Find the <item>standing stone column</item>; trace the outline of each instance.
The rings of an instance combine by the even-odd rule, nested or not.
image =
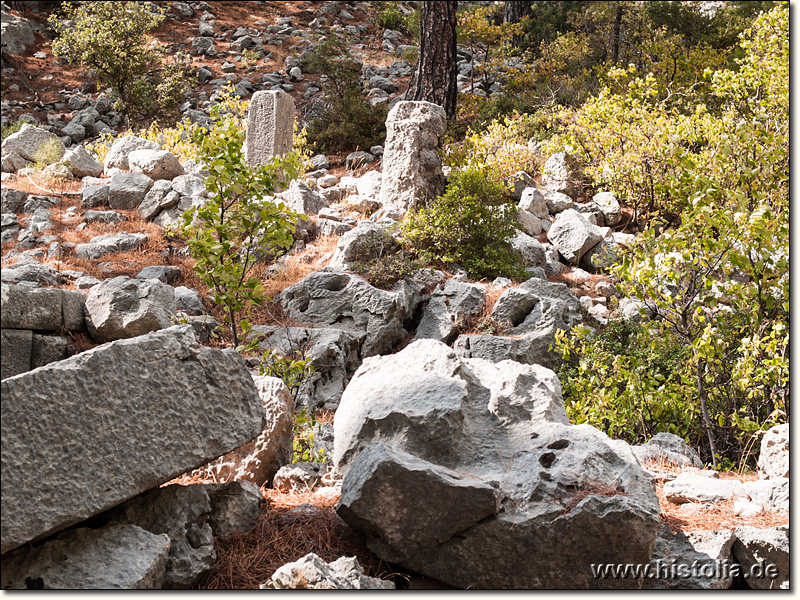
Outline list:
[[[442,194],[445,186],[445,179],[438,153],[441,148],[446,128],[446,115],[443,107],[424,101],[404,101],[398,103],[389,113],[386,121],[387,135],[383,158],[383,171],[380,201],[385,209],[403,212],[424,205],[430,200]]]
[[[253,95],[248,113],[247,131],[245,143],[245,154],[248,166],[253,167],[266,163],[276,156],[280,156],[289,152],[292,148],[295,105],[290,95],[283,91],[274,91],[258,91]]]

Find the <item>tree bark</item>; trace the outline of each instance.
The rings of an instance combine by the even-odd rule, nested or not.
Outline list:
[[[618,61],[619,57],[620,35],[622,15],[623,9],[621,1],[617,0],[616,5],[616,9],[612,35],[612,64],[616,65]]]
[[[422,3],[421,16],[419,53],[414,81],[414,90],[407,96],[411,99],[431,102],[443,106],[449,119],[455,117],[457,91],[456,82],[457,70],[456,37],[456,14],[457,0],[426,0]]]
[[[528,16],[531,12],[531,0],[506,0],[505,4],[504,19],[505,24],[521,22],[524,17]],[[512,37],[512,45],[515,47],[519,47],[524,36],[517,34]]]

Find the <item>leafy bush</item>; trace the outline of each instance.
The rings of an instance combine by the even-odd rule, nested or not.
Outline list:
[[[469,132],[462,142],[450,144],[445,148],[444,160],[447,165],[456,168],[485,168],[496,176],[502,178],[520,171],[534,172],[540,164],[540,157],[528,144],[528,140],[534,118],[529,115],[512,114],[501,121],[494,121],[482,132]]]
[[[639,298],[657,318],[647,326],[654,344],[666,344],[681,356],[672,369],[672,379],[658,380],[651,364],[636,355],[632,359],[605,357],[604,362],[647,383],[633,400],[614,376],[608,379],[617,386],[594,380],[603,373],[596,363],[572,373],[568,385],[600,397],[600,405],[623,398],[618,424],[629,432],[630,415],[623,407],[642,407],[650,392],[665,407],[684,407],[702,429],[701,454],[716,466],[753,465],[757,437],[767,428],[789,418],[789,164],[788,7],[779,6],[758,18],[742,37],[743,57],[736,72],[725,69],[712,73],[708,90],[716,97],[717,108],[712,112],[702,107],[689,115],[664,110],[658,119],[683,125],[650,140],[647,150],[642,140],[634,152],[653,152],[659,167],[653,186],[679,212],[667,225],[647,227],[614,271],[624,295]],[[630,129],[648,125],[628,94],[611,114],[621,119],[626,105],[633,120],[614,135],[630,135]],[[628,87],[657,91],[655,82],[637,78]],[[628,170],[632,183],[647,185],[647,173]],[[571,346],[586,355],[597,354],[593,346]],[[602,141],[592,149],[603,151]],[[588,407],[582,414],[593,419]],[[613,423],[613,410],[606,417]]]
[[[280,353],[275,348],[262,355],[259,367],[259,375],[277,377],[284,381],[294,401],[302,385],[313,372],[314,370],[309,357],[307,348],[298,348],[291,351],[288,355]]]
[[[315,416],[304,408],[300,412],[294,415],[293,434],[293,463],[304,462],[316,462],[323,463],[327,461],[328,457],[323,449],[316,450],[314,440],[319,423]]]
[[[350,55],[343,42],[330,35],[325,41],[316,47],[304,65],[306,71],[312,73],[324,73],[329,80],[323,84],[324,94],[321,110],[310,120],[307,128],[308,142],[315,147],[317,152],[328,153],[346,151],[358,147],[367,149],[375,145],[383,144],[386,135],[385,122],[388,111],[386,105],[373,106],[365,99],[361,82],[361,63]]]
[[[519,262],[519,257],[510,242],[516,234],[518,215],[516,204],[509,197],[502,183],[491,175],[487,169],[469,167],[462,170],[451,173],[448,187],[444,195],[428,206],[408,214],[401,227],[402,237],[401,242],[408,250],[428,263],[446,267],[456,264],[466,269],[470,276],[476,279],[502,276],[511,277],[518,280],[525,279],[525,272]]]
[[[186,212],[181,230],[192,256],[196,261],[195,270],[203,282],[214,290],[214,301],[227,309],[226,321],[230,323],[235,346],[239,345],[235,315],[251,304],[260,305],[265,297],[263,288],[257,277],[247,275],[260,258],[274,259],[291,245],[298,215],[267,196],[274,193],[280,172],[287,182],[296,177],[300,168],[296,155],[275,158],[271,163],[253,168],[248,167],[242,152],[244,133],[233,118],[226,117],[217,122],[210,132],[202,128],[195,132],[194,141],[198,148],[198,156],[210,173],[206,181],[206,188],[212,194],[207,202]],[[249,323],[243,319],[241,325],[245,333],[249,328]]]
[[[372,3],[376,11],[376,22],[380,28],[396,30],[406,33],[410,33],[408,20],[400,9],[401,2],[397,0],[390,0],[386,1],[377,1]]]
[[[53,54],[67,57],[69,61],[93,68],[100,86],[109,86],[117,102],[116,108],[130,114],[151,117],[176,107],[183,98],[188,62],[185,56],[177,54],[171,58],[171,64],[163,64],[168,54],[160,44],[147,44],[146,33],[161,23],[164,17],[163,9],[155,8],[153,13],[142,2],[121,2],[88,2],[77,5],[65,2],[62,6],[64,21],[54,14],[49,19],[59,37],[53,42]]]

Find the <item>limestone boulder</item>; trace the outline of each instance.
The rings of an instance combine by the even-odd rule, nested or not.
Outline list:
[[[59,161],[63,156],[66,150],[62,141],[55,135],[44,129],[25,123],[18,131],[5,138],[2,142],[2,154],[15,154],[24,159],[35,163],[40,162],[48,165]]]
[[[312,189],[305,183],[299,180],[294,180],[287,191],[282,193],[280,196],[285,202],[288,207],[296,212],[303,214],[317,214],[324,208],[328,206],[328,203],[320,193]]]
[[[352,527],[365,534],[368,547],[385,560],[459,588],[562,589],[640,587],[640,580],[599,580],[592,577],[592,563],[648,563],[659,527],[659,509],[653,481],[641,468],[626,443],[613,440],[590,426],[570,426],[563,404],[559,381],[553,372],[541,366],[460,358],[447,346],[433,340],[419,340],[392,356],[367,358],[347,388],[335,416],[334,463],[344,475],[338,513]]]
[[[329,326],[364,335],[360,350],[362,357],[389,352],[402,339],[408,334],[406,326],[410,327],[421,302],[422,285],[408,280],[399,281],[390,291],[377,289],[358,276],[328,268],[324,268],[311,274],[301,281],[289,287],[280,294],[279,301],[286,315],[298,323],[320,326]]]
[[[765,529],[742,525],[735,529],[736,539],[733,548],[733,554],[745,573],[749,575],[745,580],[746,584],[752,589],[789,589],[790,562],[789,557],[789,526],[781,526]],[[762,575],[758,577],[753,576],[758,568]]]
[[[542,178],[542,186],[549,191],[562,193],[574,199],[584,192],[585,179],[579,163],[573,156],[566,152],[558,152],[549,157],[544,166]]]
[[[281,379],[273,377],[253,377],[262,404],[265,420],[265,427],[255,439],[198,469],[193,474],[200,477],[210,478],[219,483],[238,481],[250,481],[259,486],[271,481],[280,467],[292,461],[293,413],[294,403],[286,385]]]
[[[136,209],[144,200],[154,183],[152,179],[143,173],[132,172],[130,173],[115,173],[111,178],[109,189],[108,203],[111,209]]]
[[[549,348],[555,343],[555,332],[564,329],[569,329],[581,321],[580,303],[570,292],[566,285],[548,282],[539,278],[531,278],[518,286],[507,289],[498,299],[490,316],[505,329],[505,335],[510,337],[483,335],[463,335],[456,341],[455,350],[462,356],[472,358],[483,358],[494,362],[509,359],[528,364],[538,364],[553,368],[560,363],[560,356]]]
[[[144,174],[153,180],[171,180],[177,177],[185,174],[184,169],[179,160],[174,154],[165,150],[142,149],[131,152],[128,156],[129,169],[133,172]]]
[[[244,480],[217,484],[206,484],[205,487],[210,499],[211,509],[209,520],[213,535],[217,537],[224,537],[249,531],[254,527],[261,514],[261,505],[264,500],[258,486],[251,481]]]
[[[605,224],[612,227],[618,224],[622,221],[622,214],[620,205],[616,197],[610,192],[601,192],[594,195],[592,199],[593,203],[598,206],[604,216]]]
[[[264,429],[264,412],[256,388],[241,356],[234,351],[208,348],[198,345],[188,324],[134,338],[102,345],[65,360],[2,381],[1,451],[3,468],[2,553],[82,521],[195,468],[250,441]]]
[[[147,149],[154,150],[161,150],[158,143],[131,135],[127,135],[115,140],[108,152],[104,164],[104,169],[107,174],[114,168],[124,170],[130,170],[130,165],[128,161],[128,155],[137,150]]]
[[[313,552],[296,561],[286,564],[279,568],[268,581],[261,585],[259,589],[299,589],[310,590],[334,589],[343,590],[368,590],[395,589],[393,582],[366,576],[355,557],[342,557],[330,563],[326,562]]]
[[[667,500],[676,504],[681,504],[691,502],[717,502],[747,496],[745,489],[742,483],[737,480],[725,479],[720,479],[714,476],[716,472],[706,473],[702,471],[698,473],[690,472],[682,472],[673,480],[666,483],[664,487],[664,492]]]
[[[558,250],[567,262],[577,265],[581,258],[585,255],[606,236],[607,231],[590,223],[583,214],[574,209],[567,209],[560,212],[547,233],[547,238]]]
[[[348,231],[342,236],[337,244],[337,248],[329,264],[333,268],[340,268],[348,266],[355,262],[364,262],[399,250],[399,244],[383,227],[369,221],[360,221],[358,226]]]
[[[707,530],[673,533],[668,526],[663,525],[660,530],[649,567],[653,576],[646,579],[646,589],[675,589],[690,590],[729,589],[733,582],[732,569],[721,569],[721,565],[731,563],[733,545],[736,539],[732,530]]]
[[[25,547],[4,555],[2,561],[2,589],[14,589],[85,590],[92,589],[161,589],[170,549],[170,538],[165,534],[153,534],[135,525],[125,524],[93,529],[83,527],[67,531],[37,547]]]
[[[88,325],[90,334],[95,341],[104,342],[139,336],[149,332],[167,328],[172,324],[172,318],[175,312],[174,292],[172,287],[155,279],[142,280],[125,276],[119,276],[105,281],[91,289],[86,299],[86,310],[89,318]]]
[[[103,165],[96,157],[92,155],[82,146],[76,146],[67,150],[61,159],[60,163],[65,165],[75,178],[82,178],[87,176],[98,177],[103,174]]]
[[[789,477],[789,423],[772,427],[762,439],[758,465],[760,476],[766,479],[774,478]]]
[[[632,446],[632,450],[641,464],[664,461],[679,467],[689,466],[702,467],[703,463],[696,451],[689,446],[682,437],[670,433],[662,432],[656,435],[645,444]]]
[[[3,50],[13,55],[21,55],[25,53],[29,46],[33,46],[36,42],[33,25],[31,21],[20,16],[14,15],[4,8],[2,11],[2,23],[0,26],[2,28]]]
[[[109,254],[134,250],[140,248],[148,239],[147,234],[137,233],[118,233],[114,234],[103,234],[90,239],[89,243],[77,244],[74,249],[74,253],[76,257],[92,260],[95,260]]]
[[[400,101],[390,111],[386,120],[387,134],[382,164],[383,176],[379,200],[384,208],[404,212],[411,208],[425,205],[427,201],[434,199],[444,192],[445,180],[441,162],[437,154],[441,147],[446,128],[446,116],[443,107],[428,102]]]
[[[423,311],[422,318],[416,332],[415,339],[432,339],[451,344],[455,339],[458,333],[458,327],[465,325],[468,320],[479,316],[485,306],[486,292],[483,286],[450,280],[436,287]]]

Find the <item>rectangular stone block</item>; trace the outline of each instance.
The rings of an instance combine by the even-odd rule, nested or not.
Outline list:
[[[1,329],[0,334],[0,379],[4,379],[29,371],[31,367],[32,341],[33,332],[29,330],[7,329]]]
[[[69,331],[78,332],[85,331],[86,327],[85,304],[87,293],[75,290],[61,289],[62,322],[63,326]]]
[[[281,90],[257,91],[253,96],[248,113],[248,120],[245,144],[245,153],[248,166],[253,167],[264,164],[277,156],[281,156],[289,152],[292,148],[295,105],[290,95]]]
[[[264,430],[265,412],[252,378],[241,356],[236,351],[205,348],[197,343],[188,324],[125,340],[120,340],[3,381],[0,386],[0,462],[2,466],[2,501],[0,505],[0,554],[66,528],[208,462],[254,439]]]
[[[57,331],[62,323],[62,315],[61,290],[55,289],[23,287],[4,283],[0,295],[0,327],[14,329],[24,329],[48,331]]]
[[[37,334],[33,334],[31,355],[30,358],[30,370],[67,358],[67,350],[69,339],[62,336],[53,336]]]

